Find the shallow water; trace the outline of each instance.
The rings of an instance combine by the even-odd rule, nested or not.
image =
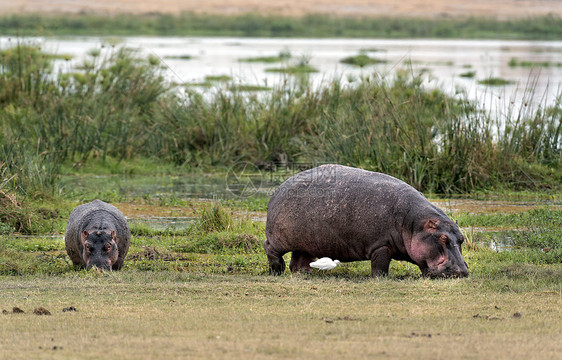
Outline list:
[[[451,94],[460,93],[478,101],[485,108],[505,112],[514,103],[516,108],[525,104],[538,105],[542,103],[553,104],[562,84],[562,41],[456,40],[418,39],[391,40],[387,39],[297,39],[263,38],[177,37],[130,37],[115,39],[92,37],[66,38],[31,38],[26,40],[40,45],[44,50],[52,53],[73,55],[71,60],[56,60],[56,70],[68,72],[75,71],[92,49],[101,49],[98,61],[112,51],[115,43],[136,49],[144,56],[152,55],[161,59],[167,78],[176,83],[204,83],[206,76],[230,75],[236,84],[268,86],[272,87],[280,84],[287,79],[283,74],[266,72],[266,69],[283,67],[284,63],[270,64],[238,61],[244,58],[275,56],[287,51],[293,56],[287,63],[292,64],[304,60],[320,71],[309,76],[315,87],[335,78],[340,78],[345,82],[352,82],[361,77],[392,78],[398,69],[405,69],[414,73],[425,72],[425,83],[429,86],[438,87]],[[387,63],[360,68],[339,63],[345,57],[357,55],[362,52]],[[536,68],[508,66],[511,59],[535,62],[549,62],[552,66]],[[479,80],[496,77],[514,81],[511,85],[492,87],[477,84]],[[0,36],[0,48],[14,45],[14,40]],[[475,72],[475,78],[460,77],[465,72]],[[178,57],[191,57],[186,60]]]
[[[233,181],[227,174],[210,176],[198,174],[187,174],[179,176],[168,176],[130,175],[126,176],[112,175],[90,176],[66,176],[61,180],[60,191],[69,194],[101,193],[105,190],[115,192],[122,198],[144,198],[157,199],[161,198],[200,199],[204,200],[246,198],[251,196],[256,197],[268,197],[274,189],[281,182],[267,178],[267,175],[255,177],[239,176]]]

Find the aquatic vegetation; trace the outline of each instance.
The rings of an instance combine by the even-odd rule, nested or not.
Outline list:
[[[557,62],[543,61],[539,62],[535,61],[522,60],[515,58],[511,58],[508,64],[511,67],[562,67],[562,62]]]
[[[176,56],[167,56],[164,58],[169,59],[185,60],[189,60],[193,59],[193,56],[191,55],[178,55]]]
[[[252,62],[273,63],[280,62],[289,60],[292,56],[289,50],[283,50],[285,51],[281,51],[278,55],[274,56],[255,57],[249,58],[243,58],[238,61],[242,62]]]
[[[342,63],[357,66],[362,68],[363,67],[370,65],[378,64],[382,63],[386,63],[388,61],[384,60],[370,57],[368,55],[364,54],[359,54],[359,55],[347,57],[339,61]]]
[[[237,84],[233,84],[228,88],[232,91],[243,91],[247,92],[258,91],[267,91],[271,90],[271,88],[266,86],[254,85]]]
[[[232,77],[227,75],[207,75],[209,76],[205,76],[205,81],[208,82],[226,82],[232,80]]]
[[[468,78],[474,78],[476,76],[476,72],[474,71],[468,71],[463,73],[462,72],[459,76],[461,77]]]
[[[511,80],[509,80],[501,78],[494,77],[490,77],[490,78],[479,80],[478,83],[482,85],[493,86],[502,86],[511,84],[515,83]]]
[[[296,65],[279,68],[269,68],[264,71],[269,72],[276,72],[288,74],[292,75],[301,74],[313,73],[318,72],[318,70],[312,66],[305,63],[301,63]]]

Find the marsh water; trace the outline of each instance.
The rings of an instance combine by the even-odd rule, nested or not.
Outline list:
[[[152,56],[161,60],[166,78],[177,84],[208,84],[209,77],[229,77],[237,85],[273,87],[287,81],[288,75],[270,70],[305,62],[319,71],[309,75],[312,86],[321,86],[335,79],[340,79],[344,82],[353,83],[361,78],[392,79],[397,71],[405,70],[414,74],[422,73],[426,86],[442,89],[446,92],[475,100],[483,107],[504,113],[508,107],[530,105],[552,105],[561,89],[562,79],[562,41],[455,40],[425,39],[301,39],[266,38],[175,37],[133,37],[117,38],[82,37],[77,38],[65,37],[61,38],[31,38],[24,40],[39,45],[44,51],[60,55],[70,55],[65,59],[55,60],[56,71],[70,72],[77,71],[78,66],[93,53],[102,58],[119,46],[135,49],[143,56]],[[342,58],[363,54],[382,62],[362,68],[341,63]],[[281,63],[249,62],[242,60],[263,57],[274,57],[284,53],[286,57]],[[509,81],[508,85],[496,86],[482,85],[478,82],[491,78],[499,78]],[[14,45],[15,40],[0,36],[0,49]],[[203,86],[200,91],[208,91]]]

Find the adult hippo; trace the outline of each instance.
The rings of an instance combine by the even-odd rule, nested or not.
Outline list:
[[[285,181],[271,196],[267,211],[265,251],[268,258],[270,273],[281,274],[286,267],[282,255],[291,251],[290,271],[311,271],[310,262],[321,257],[328,257],[345,262],[371,260],[371,275],[387,275],[391,259],[408,261],[418,265],[424,275],[432,277],[464,277],[468,275],[468,267],[462,256],[461,245],[464,239],[457,225],[443,211],[432,204],[418,191],[404,182],[388,175],[339,165],[324,165],[297,174]]]
[[[65,234],[66,250],[74,265],[89,269],[94,266],[104,270],[117,270],[121,269],[130,244],[130,232],[126,218],[116,207],[100,200],[95,200],[91,202],[80,205],[73,210],[69,217]]]

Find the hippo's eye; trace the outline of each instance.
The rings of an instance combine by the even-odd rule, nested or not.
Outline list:
[[[90,253],[92,253],[93,249],[92,245],[88,243],[86,243],[85,247],[87,252]]]
[[[111,249],[112,245],[108,243],[104,245],[104,250],[105,252],[109,252]]]

